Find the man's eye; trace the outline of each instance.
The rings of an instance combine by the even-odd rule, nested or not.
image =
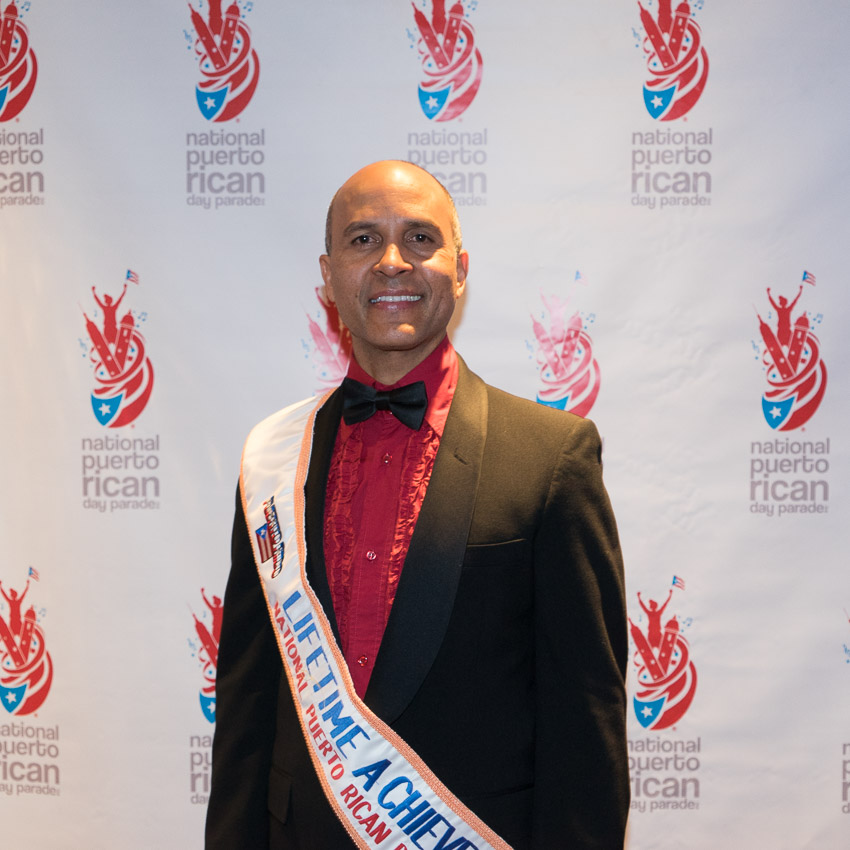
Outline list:
[[[412,236],[413,241],[420,243],[424,243],[430,241],[430,235],[423,233],[417,233]]]
[[[368,234],[362,234],[355,237],[353,241],[354,244],[366,244],[370,242],[371,238]]]

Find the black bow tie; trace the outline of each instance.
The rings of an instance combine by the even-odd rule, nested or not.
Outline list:
[[[343,401],[343,418],[348,426],[369,418],[378,410],[389,410],[401,423],[416,431],[421,427],[427,407],[427,395],[424,381],[419,381],[387,391],[378,390],[347,377],[342,381]]]

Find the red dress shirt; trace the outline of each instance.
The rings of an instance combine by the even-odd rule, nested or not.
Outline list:
[[[341,421],[333,450],[327,486],[323,538],[327,573],[343,651],[358,695],[365,695],[395,595],[414,527],[423,501],[459,375],[457,356],[447,337],[425,360],[390,387],[376,382],[352,359],[347,376],[383,391],[423,379],[426,385],[428,404],[423,425],[417,432],[400,423],[389,411],[377,411],[371,418],[350,426]]]

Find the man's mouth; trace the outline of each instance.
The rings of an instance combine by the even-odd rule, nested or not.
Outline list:
[[[373,304],[382,303],[414,302],[421,300],[422,296],[420,295],[383,295],[369,300]]]

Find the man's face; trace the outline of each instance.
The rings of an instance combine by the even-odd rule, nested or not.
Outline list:
[[[319,259],[328,297],[336,304],[341,319],[352,334],[354,352],[361,366],[381,381],[389,369],[395,381],[424,359],[442,340],[457,299],[462,294],[468,266],[467,252],[457,252],[453,241],[450,204],[440,186],[424,171],[403,162],[378,162],[357,172],[339,191],[334,202],[331,223],[331,252]]]

